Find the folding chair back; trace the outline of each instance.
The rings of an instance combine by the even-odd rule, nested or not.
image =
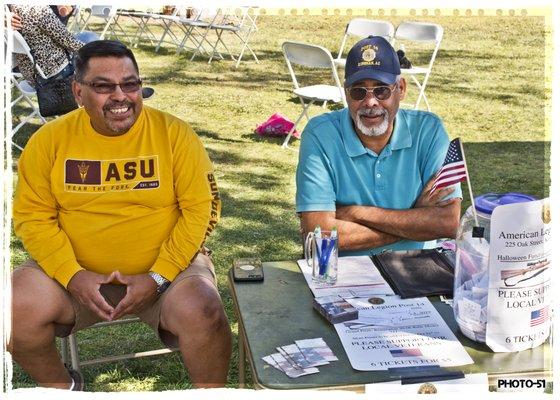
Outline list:
[[[114,16],[116,13],[116,8],[115,8],[111,5],[92,5],[91,8],[91,12],[92,16],[100,17],[101,18],[108,18]]]
[[[360,39],[370,36],[382,36],[390,42],[392,42],[395,29],[392,23],[388,21],[374,20],[359,18],[354,18],[347,25],[335,63],[337,65],[345,67],[346,59],[342,57],[349,35],[350,36],[358,37]]]
[[[332,64],[332,57],[328,51],[323,47],[310,44],[295,42],[284,42],[283,47],[283,51],[289,65],[293,63],[308,67],[323,68],[331,68]]]
[[[283,52],[292,81],[294,85],[294,93],[299,97],[303,110],[296,120],[292,129],[288,134],[282,146],[287,149],[290,138],[295,130],[297,125],[305,115],[308,119],[307,110],[310,105],[316,102],[322,102],[324,107],[327,101],[342,102],[345,107],[347,106],[343,87],[341,86],[333,59],[330,52],[325,48],[320,46],[298,42],[284,42],[282,46]],[[308,68],[323,69],[330,69],[331,81],[335,85],[322,83],[305,86],[301,86],[293,66],[297,65]]]
[[[10,103],[9,107],[13,110],[15,106],[21,102],[25,102],[32,110],[26,115],[21,116],[20,121],[9,133],[9,139],[12,145],[20,150],[24,148],[14,141],[14,137],[19,130],[33,118],[38,118],[42,125],[47,121],[41,116],[38,108],[32,100],[32,97],[36,95],[35,89],[26,81],[22,79],[21,74],[12,72],[11,73],[10,79],[11,83],[11,88],[15,88],[19,93],[15,98],[12,98],[10,89]],[[23,37],[18,31],[10,30],[5,31],[6,44],[8,42],[8,48],[12,54],[25,54],[33,63],[33,58],[28,45]],[[45,77],[45,75],[38,65],[35,66],[40,76]],[[8,36],[10,31],[12,35]],[[6,104],[6,112],[8,106]]]
[[[430,109],[425,93],[428,80],[432,70],[443,36],[443,29],[439,24],[416,22],[403,22],[397,28],[395,34],[395,40],[404,52],[406,44],[416,43],[421,47],[420,51],[431,51],[430,59],[428,65],[415,65],[415,59],[407,53],[407,57],[412,63],[412,68],[401,68],[401,73],[409,75],[418,88],[419,92],[414,108],[418,109],[421,100],[425,100],[424,101],[428,110]],[[421,82],[417,76],[424,76]],[[417,48],[416,53],[420,54]]]
[[[418,41],[435,42],[439,44],[441,42],[443,35],[443,28],[437,24],[417,22],[403,22],[397,27],[397,31],[395,33],[395,39],[402,39],[414,41]]]
[[[26,55],[33,64],[34,62],[36,70],[42,78],[46,79],[47,77],[44,72],[38,64],[36,64],[34,58],[32,54],[29,46],[21,34],[21,33],[15,30],[12,30],[13,44],[13,53],[22,54]]]

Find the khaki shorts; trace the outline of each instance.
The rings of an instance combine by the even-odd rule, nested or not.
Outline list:
[[[167,331],[159,329],[161,308],[165,298],[179,282],[190,277],[196,276],[200,276],[210,280],[217,289],[217,284],[213,264],[209,256],[199,253],[190,265],[183,271],[177,275],[168,288],[154,303],[143,310],[136,315],[144,322],[151,326],[158,335],[164,344],[170,347],[177,347],[177,340],[176,336]],[[71,302],[75,312],[75,323],[71,325],[55,324],[55,335],[59,337],[65,337],[80,330],[102,321],[96,314],[80,303],[61,285],[60,286],[68,297]],[[115,307],[126,294],[126,286],[115,284],[103,284],[100,288],[100,292],[111,306]],[[20,266],[20,268],[34,268],[44,272],[40,266],[33,260],[29,260]]]

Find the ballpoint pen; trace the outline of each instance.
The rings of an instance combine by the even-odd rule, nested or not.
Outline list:
[[[323,243],[327,242],[326,247],[321,255],[320,260],[320,266],[322,270],[322,274],[325,273],[329,264],[329,261],[336,243],[337,243],[337,232],[336,227],[333,227],[330,234],[330,238],[324,238]]]

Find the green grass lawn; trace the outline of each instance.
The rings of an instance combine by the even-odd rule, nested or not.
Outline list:
[[[297,219],[294,211],[296,152],[280,148],[281,139],[260,138],[253,133],[255,126],[277,111],[294,120],[301,110],[300,102],[292,95],[292,85],[281,51],[281,43],[286,40],[305,41],[324,46],[336,55],[346,24],[351,18],[345,15],[324,16],[261,16],[251,44],[261,62],[244,61],[237,70],[229,59],[208,64],[201,56],[190,62],[190,53],[176,55],[174,48],[166,47],[156,54],[153,46],[146,43],[140,45],[135,51],[145,84],[155,88],[156,93],[146,104],[169,112],[189,122],[201,137],[214,164],[223,202],[222,219],[207,244],[213,249],[220,290],[233,331],[234,345],[228,387],[237,387],[237,322],[231,297],[227,287],[227,273],[235,257],[258,256],[264,261],[295,260],[301,256]],[[436,22],[444,27],[444,37],[427,90],[432,111],[442,118],[451,138],[459,136],[463,140],[475,196],[489,192],[519,191],[542,198],[549,195],[549,175],[550,129],[547,124],[551,94],[550,79],[546,80],[547,53],[544,49],[552,27],[545,25],[545,17],[385,16],[374,18],[390,20],[395,26],[403,20]],[[83,369],[89,391],[155,391],[190,388],[189,378],[177,354],[154,358],[105,364]],[[157,340],[148,328],[136,324],[103,330],[87,330],[79,333],[80,355],[84,358],[144,350],[158,346]],[[15,388],[34,385],[28,376],[15,365],[13,382]],[[12,238],[12,264],[16,265],[27,257],[20,242]],[[28,125],[16,139],[22,146],[38,125]],[[413,64],[427,58],[425,53],[406,52]],[[313,107],[312,116],[339,107],[330,105],[325,109]],[[415,100],[417,92],[409,85],[408,101]],[[464,184],[463,211],[470,204]]]

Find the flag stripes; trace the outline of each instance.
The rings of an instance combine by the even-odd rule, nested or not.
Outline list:
[[[442,166],[436,175],[436,178],[432,187],[430,190],[431,195],[435,190],[449,186],[460,182],[466,179],[467,177],[466,167],[460,144],[459,137],[451,141],[443,164]]]

